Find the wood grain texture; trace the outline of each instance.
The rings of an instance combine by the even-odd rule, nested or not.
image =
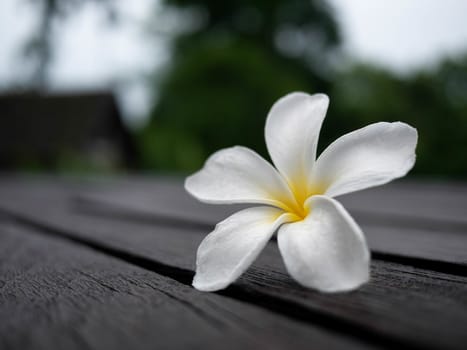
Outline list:
[[[33,189],[41,188],[53,191],[61,190],[90,199],[101,200],[121,208],[149,214],[172,216],[181,219],[185,218],[202,223],[214,223],[243,206],[239,205],[223,206],[213,206],[200,203],[191,197],[183,188],[183,178],[136,176],[93,178],[83,178],[39,176],[4,175],[0,179],[0,190],[21,186]],[[339,197],[340,201],[350,210],[371,222],[379,221],[388,222],[400,221],[405,226],[410,225],[428,227],[447,224],[451,228],[466,231],[467,225],[467,184],[462,182],[418,181],[404,179],[385,185]]]
[[[385,255],[399,256],[445,263],[446,267],[440,265],[441,271],[453,269],[452,264],[462,265],[458,272],[467,276],[467,226],[463,226],[467,205],[467,187],[460,184],[446,184],[403,182],[353,194],[340,199],[365,232],[372,251]],[[0,181],[0,194],[14,206],[14,201],[18,201],[20,207],[24,202],[22,196],[33,196],[38,200],[45,200],[55,194],[62,197],[65,193],[68,199],[66,205],[87,214],[122,218],[142,222],[192,228],[208,231],[218,222],[244,206],[211,206],[203,204],[190,197],[183,189],[181,180],[136,178],[117,180],[107,182],[102,180],[76,181],[71,180],[51,181],[47,179],[16,179]]]
[[[81,245],[48,236],[30,228],[20,227],[2,222],[0,230],[0,349],[7,349],[226,349],[283,349],[296,348],[300,349],[319,348],[325,349],[370,348],[367,344],[315,327],[284,318],[263,309],[218,295],[199,292],[174,280]]]
[[[376,221],[370,214],[350,211],[355,220],[359,223],[364,232],[371,250],[379,255],[389,255],[445,263],[449,265],[460,264],[459,273],[467,276],[467,232],[457,227],[453,230],[449,225],[438,225],[422,228],[412,227],[390,217],[380,218]],[[83,214],[110,218],[115,216],[125,220],[192,228],[209,232],[216,223],[194,221],[189,217],[194,213],[187,209],[183,209],[179,215],[183,218],[177,218],[174,210],[167,215],[168,207],[157,213],[157,205],[143,210],[133,207],[126,207],[113,200],[103,200],[104,196],[100,193],[99,197],[95,196],[78,197],[74,210]],[[233,212],[242,208],[238,206],[228,208],[216,206],[218,212],[224,208],[225,215],[221,217],[225,218]],[[427,222],[418,226],[429,226]],[[189,216],[184,213],[191,213]]]
[[[421,348],[463,348],[467,340],[465,329],[467,322],[467,281],[465,277],[379,260],[373,261],[371,282],[354,293],[332,295],[322,294],[303,289],[290,279],[285,271],[275,245],[271,244],[249,272],[222,294],[311,324],[315,324],[376,343]],[[186,282],[186,272],[193,273],[196,248],[206,232],[195,226],[191,228],[171,227],[169,223],[160,224],[152,223],[148,225],[114,218],[102,218],[83,215],[73,211],[74,205],[66,193],[65,197],[57,194],[47,197],[47,207],[38,200],[40,190],[34,194],[29,190],[29,200],[20,199],[0,202],[0,206],[6,213],[13,215],[21,222],[33,225],[91,246],[134,263],[150,266],[157,272]]]
[[[383,220],[399,221],[405,224],[424,227],[435,225],[448,225],[453,229],[457,228],[465,230],[467,226],[467,185],[463,183],[401,180],[389,184],[339,197],[340,201],[351,211],[358,213],[368,221]],[[233,211],[228,207],[219,207],[209,210],[213,207],[199,203],[188,195],[183,188],[183,179],[163,178],[130,178],[112,180],[98,188],[105,194],[101,198],[110,200],[113,204],[122,206],[129,209],[134,208],[147,213],[160,213],[175,215],[174,209],[181,208],[188,209],[183,211],[184,216],[194,220],[200,220],[208,222],[216,222],[227,213]],[[99,192],[94,192],[95,198],[99,198]]]

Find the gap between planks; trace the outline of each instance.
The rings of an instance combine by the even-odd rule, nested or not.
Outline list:
[[[318,309],[306,307],[302,304],[300,304],[300,299],[298,303],[292,297],[292,300],[288,299],[284,299],[282,295],[273,295],[269,294],[267,289],[261,288],[256,288],[255,285],[246,285],[241,283],[237,286],[234,286],[234,288],[239,288],[247,293],[247,297],[251,299],[259,295],[260,295],[262,300],[263,296],[268,300],[267,304],[271,304],[274,301],[280,300],[281,305],[286,305],[286,307],[291,307],[291,311],[295,309],[293,307],[295,304],[297,313],[304,312],[308,319],[310,315],[319,319],[322,315],[325,319],[327,318],[332,320],[332,322],[337,321],[336,325],[343,321],[346,325],[350,325],[350,329],[353,329],[351,325],[355,326],[355,322],[350,321],[345,319],[341,319],[341,317],[337,317],[333,314],[329,315],[326,309],[326,307],[323,309],[318,308]],[[26,196],[21,199],[23,201],[18,207],[14,207],[13,213],[16,213],[27,220],[32,220],[33,225],[39,223],[45,224],[45,229],[51,228],[55,228],[60,227],[59,223],[57,227],[57,222],[53,222],[61,219],[57,218],[47,218],[48,213],[41,207],[40,202],[35,203],[35,208],[25,208],[24,205],[28,203],[23,202],[29,198]],[[432,343],[426,341],[422,344],[426,344],[422,347],[437,347],[433,344],[438,344],[442,339],[438,339],[434,336],[435,332],[434,327],[431,332],[434,334],[427,334],[426,336],[414,334],[410,339],[409,343],[415,347],[419,345],[418,338],[432,338]],[[381,333],[381,330],[376,332],[376,336],[374,329],[369,329],[366,327],[356,323],[357,329],[361,330],[364,334],[369,334],[369,336],[374,336],[378,339],[386,339],[385,338],[395,339],[403,342],[407,340],[395,337],[388,336],[385,332]],[[451,282],[451,288],[453,288],[452,283],[465,283],[465,281],[461,280],[457,282],[452,278],[448,276],[438,276],[435,274],[426,273],[422,271],[418,271],[414,270],[413,273],[415,277],[413,278],[418,278],[422,273],[429,278],[435,279],[436,278],[449,278],[449,282]],[[74,208],[70,200],[70,193],[68,192],[60,194],[62,195],[66,194],[66,201],[56,202],[53,200],[49,203],[51,206],[58,205],[58,206],[63,205],[65,206],[67,210]],[[76,238],[77,231],[74,231],[75,227],[70,227],[66,229],[61,229],[62,234],[64,233],[69,235],[71,234]],[[123,246],[123,248],[115,248],[115,244],[112,249],[117,249],[125,254],[129,252],[126,246]],[[171,261],[170,263],[162,264],[167,266],[170,268],[176,267],[177,263],[173,264]],[[105,247],[114,242],[107,242],[102,244]],[[139,251],[134,255],[140,258],[142,257]],[[284,312],[288,312],[287,310],[281,311],[279,306],[278,308],[277,313]],[[89,234],[85,241],[94,240],[94,238],[91,239]],[[457,338],[453,338],[452,342],[459,339],[459,335],[457,335]],[[450,328],[456,329],[456,325],[454,323]],[[186,268],[182,270],[191,271],[190,268]],[[154,258],[149,258],[148,261],[154,261]],[[35,211],[33,215],[31,211],[27,212],[31,209]],[[429,293],[425,296],[421,293],[422,298],[426,297]],[[289,317],[299,317],[296,315],[292,315]],[[420,320],[422,323],[428,320]],[[451,347],[456,348],[452,344],[454,343],[451,343]],[[271,307],[271,305],[266,305],[265,307]],[[46,191],[46,194],[50,194],[50,192]],[[465,305],[463,305],[463,310],[465,310]],[[431,318],[436,315],[431,314]],[[377,319],[374,323],[378,324]],[[26,213],[22,212],[26,209]],[[115,220],[111,220],[116,224]],[[453,313],[457,312],[453,309]],[[411,317],[410,313],[407,317]],[[155,259],[160,262],[160,259]],[[407,268],[405,273],[408,273]],[[408,304],[409,308],[410,308],[410,303]],[[411,285],[407,285],[408,288]],[[447,289],[446,292],[450,292]],[[315,321],[319,323],[319,320]],[[435,322],[436,320],[430,321]],[[440,321],[445,321],[441,319]],[[352,302],[352,299],[349,300]],[[428,314],[427,317],[430,317]],[[84,220],[84,216],[82,219]],[[275,307],[275,305],[272,306]],[[323,322],[326,323],[326,321]],[[332,327],[332,325],[329,326]],[[443,330],[446,331],[446,329]],[[443,340],[446,341],[446,339]]]
[[[194,230],[205,233],[213,231],[214,224],[206,222],[197,221],[182,217],[175,217],[166,215],[150,214],[133,210],[126,210],[110,203],[105,203],[96,201],[83,197],[78,196],[72,199],[75,204],[74,209],[79,213],[85,215],[106,218],[106,219],[121,220],[143,224],[155,225],[180,228],[181,229]],[[458,262],[446,261],[438,259],[431,259],[427,257],[419,257],[407,254],[395,253],[386,251],[376,248],[372,248],[372,256],[374,259],[408,265],[419,268],[450,274],[461,276],[467,276],[467,263],[463,264]],[[276,241],[274,236],[272,241]]]
[[[167,349],[193,348],[262,349],[287,349],[291,348],[307,349],[312,345],[317,348],[346,349],[375,348],[366,342],[312,325],[299,323],[254,306],[214,294],[200,293],[161,274],[154,264],[131,258],[124,254],[111,254],[100,246],[78,241],[27,225],[2,221],[0,225],[0,249],[2,261],[0,269],[6,275],[0,275],[0,297],[1,302],[0,313],[4,319],[0,327],[0,346],[10,349],[47,349],[54,348],[81,349],[85,348],[142,349],[162,348]]]
[[[266,294],[246,290],[240,286],[233,285],[227,289],[214,293],[210,293],[231,299],[264,309],[281,317],[313,327],[321,328],[335,334],[335,336],[351,339],[351,343],[341,347],[345,349],[352,348],[355,341],[361,343],[356,347],[363,348],[377,346],[377,348],[392,348],[396,347],[407,349],[429,349],[429,347],[423,346],[392,337],[386,337],[371,333],[362,327],[325,313],[311,311],[307,309],[303,309],[302,305],[272,297]],[[7,214],[2,213],[2,215],[20,228],[29,229],[28,234],[38,234],[67,241],[124,262],[152,272],[176,281],[191,288],[191,284],[194,274],[191,270],[175,267],[122,250],[107,246],[100,243],[70,235],[66,232]]]
[[[370,247],[376,258],[407,263],[417,266],[464,276],[467,268],[467,229],[446,219],[458,218],[462,222],[467,223],[467,215],[459,215],[464,212],[467,204],[467,186],[460,184],[434,184],[409,181],[360,192],[343,199],[344,204],[350,203],[348,209],[365,231]],[[240,206],[207,206],[197,202],[186,194],[179,180],[141,177],[132,177],[120,179],[100,180],[13,176],[0,179],[0,191],[7,208],[14,208],[16,204],[20,210],[24,202],[32,198],[37,201],[48,201],[48,197],[61,197],[64,204],[71,210],[78,210],[85,215],[98,215],[103,217],[124,219],[130,221],[190,229],[202,230],[205,234],[211,231],[214,225],[232,212],[237,210]],[[387,198],[392,204],[385,205],[389,214],[382,215],[381,205]],[[409,208],[407,215],[398,217],[400,210]],[[440,213],[433,222],[425,219],[437,214],[436,207]],[[360,211],[363,206],[373,212]],[[401,208],[393,202],[404,202]],[[425,217],[419,218],[412,217],[423,213]],[[420,209],[426,207],[430,210],[426,213]],[[360,204],[359,197],[364,199]]]
[[[436,348],[436,346],[427,342],[418,343],[416,333],[412,339],[399,338],[374,329],[368,329],[368,327],[352,321],[327,312],[326,307],[320,309],[305,307],[300,302],[280,297],[263,292],[261,288],[252,288],[241,284],[228,289],[220,294],[250,303],[299,321],[317,324],[330,329],[338,329],[345,334],[362,338],[371,343],[388,344],[395,346],[400,346],[416,348]],[[129,252],[126,248],[121,249],[93,240],[88,237],[83,238],[69,230],[60,229],[57,225],[42,223],[35,219],[29,219],[21,215],[13,214],[20,223],[44,230],[47,234],[51,234],[63,237],[113,256],[117,257],[130,263],[144,267],[153,271],[173,278],[185,284],[189,284],[193,275],[192,269],[181,268]],[[456,348],[454,342],[459,341],[458,336],[450,340],[444,339],[447,343],[452,342],[448,348]]]

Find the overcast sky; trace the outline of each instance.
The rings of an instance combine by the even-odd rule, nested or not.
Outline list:
[[[467,0],[329,0],[334,7],[344,35],[345,50],[351,56],[363,61],[373,62],[402,73],[421,67],[432,65],[445,56],[454,56],[460,52],[467,51]],[[147,22],[151,15],[151,10],[158,0],[135,0],[131,1],[116,1],[120,10],[124,11],[128,20],[116,28],[109,26],[102,11],[93,4],[89,4],[66,22],[57,38],[58,51],[52,68],[52,78],[55,88],[95,88],[108,86],[109,82],[124,79],[129,76],[139,76],[151,72],[155,66],[167,59],[167,52],[162,44],[158,47],[148,46],[141,24]],[[4,89],[24,76],[25,69],[20,59],[19,49],[34,27],[36,17],[27,0],[0,0],[0,89]],[[143,115],[148,105],[148,95],[143,84],[136,82],[129,85],[118,95],[128,115]]]
[[[334,7],[340,24],[343,30],[345,47],[348,53],[361,60],[377,63],[389,68],[398,72],[406,72],[419,67],[432,65],[446,56],[454,56],[460,52],[467,51],[467,1],[463,0],[342,0],[329,0]]]

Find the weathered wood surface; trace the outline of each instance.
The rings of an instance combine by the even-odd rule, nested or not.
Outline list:
[[[118,179],[112,181],[92,180],[71,180],[5,177],[0,182],[0,215],[9,223],[0,225],[0,245],[0,314],[24,313],[24,322],[19,316],[0,328],[1,348],[21,348],[36,341],[44,348],[52,343],[42,343],[31,329],[36,322],[43,325],[42,331],[61,344],[77,345],[82,339],[90,348],[102,348],[106,346],[144,348],[161,341],[157,334],[175,332],[169,327],[180,324],[182,329],[180,339],[163,338],[165,347],[217,347],[225,341],[234,347],[263,348],[269,342],[278,348],[336,348],[357,347],[442,348],[463,349],[467,343],[467,236],[465,215],[467,186],[460,184],[401,183],[343,198],[343,202],[363,227],[374,252],[371,282],[358,291],[341,294],[321,294],[301,288],[286,275],[275,242],[271,242],[257,262],[237,283],[220,293],[199,293],[190,287],[197,245],[216,222],[239,207],[205,206],[189,198],[183,191],[180,181],[140,178]],[[49,269],[69,272],[70,277],[79,279],[83,270],[100,282],[69,294],[60,299],[74,318],[84,323],[65,322],[60,326],[62,318],[54,318],[56,310],[46,297],[41,301],[40,295],[61,295],[64,281],[51,279]],[[161,298],[147,282],[154,284],[181,305],[169,305],[169,310],[145,308],[144,301]],[[138,303],[117,287],[119,280],[127,287],[131,275],[144,302]],[[100,291],[99,283],[110,283],[119,292],[94,300],[93,287]],[[211,318],[227,324],[224,339],[209,322]],[[190,325],[197,313],[185,304],[196,306],[208,318],[199,317],[198,326]],[[89,317],[80,307],[80,302],[99,305]],[[18,280],[24,282],[23,288],[32,288],[37,298],[25,298]],[[102,306],[118,297],[115,315]],[[168,314],[173,311],[173,323],[158,326]],[[10,296],[16,293],[24,298],[2,299],[6,290]],[[40,282],[29,284],[28,274],[34,274]],[[126,305],[133,305],[129,318],[125,319]],[[37,268],[13,269],[13,265],[37,266]],[[129,323],[134,326],[135,337],[124,326]],[[106,343],[114,332],[118,341]],[[190,334],[201,338],[190,344]],[[80,325],[97,325],[92,331]],[[60,253],[48,246],[62,246]],[[145,336],[138,342],[138,331]]]
[[[439,262],[460,264],[466,266],[464,272],[467,276],[467,192],[467,186],[458,184],[438,184],[401,182],[345,196],[339,199],[356,219],[365,231],[372,250],[379,253],[434,261],[440,266]],[[78,195],[77,198],[84,203],[82,210],[98,212],[102,215],[117,215],[142,221],[174,221],[177,225],[182,222],[197,223],[202,227],[208,228],[242,207],[240,206],[210,206],[197,202],[184,192],[181,182],[170,180],[154,182],[126,180],[102,187],[96,192]]]
[[[0,222],[0,229],[0,316],[0,349],[81,349],[85,348],[132,349],[158,349],[210,348],[213,344],[222,344],[222,348],[231,349],[243,348],[254,349],[263,348],[282,349],[290,347],[308,349],[311,343],[332,348],[355,348],[366,347],[364,343],[334,336],[331,332],[285,319],[263,309],[214,294],[199,293],[186,285],[145,268],[137,266],[82,245],[53,237],[31,228],[24,228],[8,222]]]

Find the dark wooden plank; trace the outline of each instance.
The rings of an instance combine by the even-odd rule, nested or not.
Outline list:
[[[214,224],[229,214],[245,206],[240,205],[224,206],[213,206],[199,203],[183,190],[183,178],[133,176],[104,178],[62,178],[46,176],[37,176],[3,175],[0,179],[0,191],[20,185],[33,189],[45,187],[53,191],[59,189],[78,194],[83,198],[101,201],[124,209],[157,216],[162,215],[204,223]],[[384,224],[400,221],[405,226],[413,225],[419,228],[433,227],[442,228],[448,225],[463,232],[467,232],[467,184],[462,182],[445,182],[401,180],[386,185],[340,197],[339,200],[355,215],[361,216],[361,220],[371,222],[380,221]]]
[[[339,199],[349,210],[365,214],[394,220],[398,219],[407,222],[422,222],[456,225],[464,229],[467,228],[467,184],[459,182],[453,183],[402,180],[378,187],[340,197]],[[206,210],[206,206],[192,199],[183,189],[183,179],[157,178],[131,178],[109,181],[106,185],[101,186],[101,190],[108,188],[104,196],[99,198],[110,200],[115,204],[136,208],[140,211],[175,215],[177,207],[187,209],[181,212],[184,217],[211,222],[216,222],[228,212],[230,208]],[[94,193],[96,199],[98,193]]]
[[[343,198],[343,202],[365,232],[370,246],[374,252],[463,265],[467,268],[467,225],[462,224],[467,215],[461,215],[467,207],[467,196],[458,196],[462,191],[442,195],[442,200],[434,201],[428,198],[437,195],[445,187],[437,188],[437,193],[418,194],[418,186],[415,190],[397,190],[395,195],[389,186],[381,190],[376,189]],[[85,212],[103,215],[115,215],[141,221],[171,222],[175,224],[186,221],[207,229],[232,213],[238,210],[243,206],[210,206],[197,202],[181,190],[180,183],[162,182],[154,181],[150,186],[145,183],[135,190],[136,184],[132,184],[129,188],[115,188],[104,192],[100,191],[75,195],[83,205],[81,209]],[[448,217],[427,220],[418,214],[420,209],[426,207],[427,203],[433,206],[428,214],[437,209],[439,213],[448,212],[456,218]],[[404,207],[408,210],[402,214],[400,212]],[[409,201],[403,193],[408,193]],[[426,185],[428,191],[432,188]]]
[[[145,178],[140,183],[133,178],[110,181],[98,180],[78,181],[74,179],[60,179],[50,181],[50,177],[14,177],[0,180],[0,193],[4,199],[10,201],[21,200],[21,194],[33,195],[37,198],[45,200],[54,193],[62,194],[67,193],[77,200],[75,204],[83,204],[78,208],[84,213],[124,217],[131,220],[144,221],[186,226],[197,226],[205,231],[210,230],[214,224],[242,206],[209,206],[198,202],[190,197],[182,190],[180,180],[153,180]],[[442,262],[441,270],[454,264],[460,265],[460,273],[467,274],[467,230],[455,224],[438,221],[432,222],[415,218],[408,219],[379,213],[371,214],[357,210],[349,209],[351,213],[363,228],[373,252],[381,255],[406,258],[414,258],[413,265],[419,259],[432,264],[437,261]],[[428,201],[438,205],[438,211],[450,211],[458,216],[465,207],[459,198],[460,193],[463,201],[467,201],[467,196],[462,196],[465,188],[459,184],[409,183],[397,183],[395,187],[384,187],[380,189],[407,188],[410,195],[410,188],[415,188],[412,192],[426,191],[428,197],[444,191],[444,201]],[[366,199],[362,205],[373,210],[379,203],[384,203],[387,197],[383,193],[373,198],[373,203]],[[420,199],[408,201],[414,208],[423,207],[426,201]],[[379,188],[361,193],[371,199],[371,193]],[[397,203],[391,208],[396,209],[400,207]],[[449,204],[444,208],[439,203]]]
[[[459,232],[446,230],[428,229],[418,229],[406,228],[395,225],[391,227],[372,224],[363,224],[362,227],[367,237],[369,245],[373,252],[411,258],[415,258],[435,262],[445,263],[458,270],[462,274],[467,275],[467,232]],[[454,264],[459,266],[453,266]]]
[[[467,278],[380,260],[373,260],[371,282],[353,293],[332,295],[322,294],[301,288],[286,275],[275,244],[270,244],[258,262],[235,285],[223,292],[233,298],[240,298],[291,317],[313,322],[377,342],[409,346],[415,348],[463,348],[467,338],[465,327],[467,323]],[[111,253],[134,259],[138,257],[138,262],[155,263],[160,272],[176,278],[178,269],[193,271],[196,248],[206,232],[154,224],[145,225],[127,221],[118,221],[117,217],[107,220],[96,217],[84,216],[70,211],[73,207],[66,208],[67,201],[56,196],[48,199],[47,207],[33,200],[1,202],[0,207],[6,212],[13,215],[22,222],[40,226],[69,237],[106,249]]]
[[[268,311],[215,294],[201,293],[179,282],[80,245],[48,236],[30,228],[19,227],[1,222],[0,228],[0,349],[7,349],[166,349],[233,349],[244,348],[251,349],[328,348],[368,348],[366,344],[318,328],[281,317]]]
[[[402,180],[387,185],[345,196],[341,198],[342,203],[352,210],[375,214],[401,220],[405,222],[413,222],[416,220],[420,223],[426,222],[428,225],[433,224],[449,225],[456,226],[466,231],[467,225],[467,184],[460,182],[438,182],[406,180]]]
[[[443,228],[429,227],[423,229],[407,227],[402,223],[388,219],[386,224],[375,222],[366,214],[352,213],[355,218],[362,228],[368,240],[369,245],[372,251],[379,254],[442,262],[448,264],[457,264],[467,273],[467,232],[452,230],[448,227]],[[85,199],[81,197],[76,203],[75,210],[87,215],[110,217],[117,216],[122,219],[139,222],[154,223],[185,227],[194,227],[207,232],[212,229],[214,223],[201,222],[193,220],[187,216],[182,222],[171,214],[160,213],[156,214],[154,208],[150,214],[147,210],[140,210],[136,208],[126,208],[107,199]],[[230,213],[231,207],[225,212],[226,218]],[[167,207],[164,212],[168,211]]]

